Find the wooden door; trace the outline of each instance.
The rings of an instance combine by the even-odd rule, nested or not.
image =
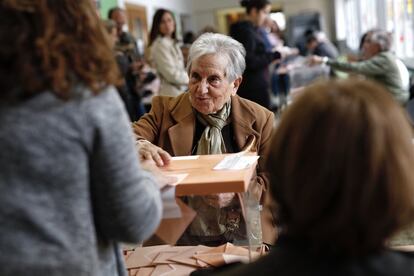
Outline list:
[[[128,27],[129,31],[137,40],[137,47],[141,54],[143,53],[145,48],[147,44],[148,37],[147,14],[146,7],[138,5],[126,4],[125,9],[128,20]]]

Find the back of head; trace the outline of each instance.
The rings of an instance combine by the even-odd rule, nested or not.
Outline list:
[[[411,222],[414,216],[414,173],[412,169],[414,162],[414,150],[411,141],[412,133],[402,109],[382,87],[367,81],[354,80],[346,82],[331,81],[310,86],[285,112],[272,140],[271,150],[267,163],[271,181],[270,189],[277,206],[280,222],[287,235],[308,242],[313,251],[320,254],[334,254],[351,256],[368,254],[381,248],[387,238],[400,228]]]
[[[0,25],[8,27],[0,29],[0,38],[2,42],[0,46],[0,85],[1,89],[0,100],[14,101],[25,98],[46,90],[50,90],[62,98],[69,98],[74,85],[81,83],[96,93],[108,84],[114,84],[118,82],[118,72],[106,34],[90,0],[5,0],[0,3]]]
[[[183,37],[183,42],[184,44],[191,45],[194,41],[196,38],[195,34],[191,31],[189,31],[185,33]]]
[[[392,45],[392,41],[391,34],[388,32],[381,30],[373,30],[371,33],[367,38],[369,38],[371,42],[375,43],[379,45],[381,51],[388,51],[390,50]]]
[[[363,45],[366,39],[371,36],[374,31],[378,31],[378,29],[371,29],[367,31],[361,36],[361,38],[359,44],[359,51],[362,51],[363,47]]]
[[[257,10],[261,10],[265,8],[266,6],[270,4],[271,3],[267,0],[243,0],[241,1],[240,2],[241,6],[246,8],[246,12],[249,14],[252,9],[254,8]]]
[[[226,69],[226,75],[229,80],[232,81],[242,76],[246,66],[245,61],[245,57],[246,53],[243,45],[239,42],[228,36],[222,34],[216,33],[204,33],[196,39],[190,48],[187,64],[187,72],[190,72],[192,63],[199,58],[205,55],[213,54],[222,56],[222,57],[227,59],[228,63]]]

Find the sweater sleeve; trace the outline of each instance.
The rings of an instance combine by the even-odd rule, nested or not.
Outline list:
[[[334,60],[330,60],[326,63],[334,69],[339,70],[352,72],[361,74],[369,76],[379,75],[383,74],[386,70],[386,66],[388,63],[385,57],[381,56],[382,55],[377,55],[365,61],[355,62],[343,62]]]
[[[108,240],[128,242],[140,242],[149,237],[155,230],[161,219],[162,206],[160,193],[156,183],[150,174],[141,169],[133,142],[133,135],[126,114],[118,95],[111,89],[95,97],[94,102],[90,107],[90,119],[94,127],[93,147],[90,158],[90,165],[91,191],[95,221],[98,233]]]

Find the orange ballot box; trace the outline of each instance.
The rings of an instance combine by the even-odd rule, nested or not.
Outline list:
[[[196,215],[196,211],[187,206],[179,197],[181,196],[200,195],[205,195],[223,193],[243,193],[247,191],[252,177],[255,172],[257,161],[259,157],[254,153],[244,151],[233,154],[207,155],[173,157],[169,165],[161,168],[164,174],[175,177],[177,181],[162,188],[163,202],[164,207],[163,214],[163,219],[154,235],[163,242],[170,244],[175,244]],[[144,243],[147,245],[153,245],[160,242],[153,239]]]
[[[242,153],[232,154],[205,155],[173,157],[170,164],[162,169],[167,175],[176,176],[178,180],[175,184],[177,188],[175,192],[176,196],[192,195],[204,195],[222,193],[241,193],[247,191],[250,181],[255,171],[258,157],[255,153]]]

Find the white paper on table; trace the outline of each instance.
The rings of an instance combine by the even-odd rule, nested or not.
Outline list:
[[[170,159],[177,161],[175,160],[195,160],[199,158],[199,155],[191,155],[189,156],[175,156]]]
[[[246,156],[238,154],[234,154],[227,156],[221,161],[212,169],[217,170],[240,170],[245,169],[254,164],[259,158],[259,156]]]
[[[167,218],[178,218],[182,217],[181,211],[175,200],[175,187],[173,186],[166,186],[163,190],[162,188],[161,194],[163,205],[163,213],[162,218],[166,219]]]

